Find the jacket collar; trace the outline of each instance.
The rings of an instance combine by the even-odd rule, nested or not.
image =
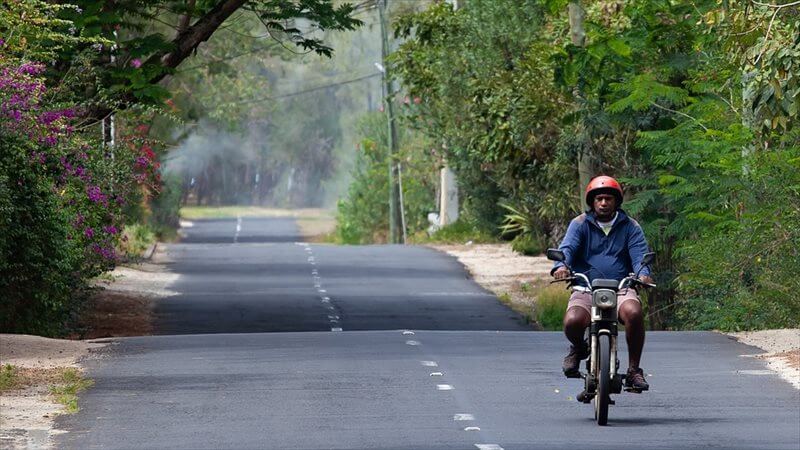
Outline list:
[[[624,223],[628,221],[629,219],[626,213],[621,209],[617,210],[618,215],[612,229],[617,227],[619,225]],[[597,218],[593,210],[588,210],[586,214],[587,221],[591,223],[597,227],[600,228],[598,223]]]

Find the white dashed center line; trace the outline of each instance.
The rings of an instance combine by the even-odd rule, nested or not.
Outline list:
[[[412,346],[416,346],[420,345],[420,342],[418,341],[413,340],[409,340],[405,342],[407,343],[405,344]]]
[[[340,316],[336,313],[338,312],[335,306],[333,305],[330,297],[325,295],[320,295],[320,300],[322,304],[328,311],[327,318],[331,328],[330,327],[331,332],[341,332],[343,329],[340,324]],[[327,290],[323,289],[322,279],[317,268],[312,267],[311,272],[314,287],[321,294],[326,294]],[[311,266],[315,266],[317,262],[312,249],[309,244],[297,244],[304,246],[304,249],[308,255],[307,260]]]
[[[434,377],[442,377],[443,375],[443,373],[441,372],[433,372],[429,374],[431,375],[429,376]]]
[[[438,363],[434,361],[420,361],[420,362],[422,366],[431,367],[438,367]]]
[[[238,243],[238,239],[242,228],[242,218],[241,216],[237,216],[236,233],[235,231],[234,239],[234,243]]]
[[[504,450],[502,447],[496,444],[475,444],[475,447],[479,449],[480,450]]]
[[[471,414],[455,414],[453,418],[454,421],[470,421],[475,420],[474,416]]]
[[[447,391],[452,390],[455,388],[451,385],[447,384],[439,384],[435,387],[440,391]]]
[[[466,427],[465,426],[464,431],[480,431],[480,428],[478,427],[472,426],[470,427]]]

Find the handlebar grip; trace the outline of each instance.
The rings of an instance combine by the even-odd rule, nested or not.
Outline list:
[[[561,282],[571,282],[575,280],[577,278],[573,276],[572,276],[564,278],[552,280],[551,279],[550,284]]]

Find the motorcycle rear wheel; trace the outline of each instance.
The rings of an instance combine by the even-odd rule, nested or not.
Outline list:
[[[611,354],[611,336],[604,334],[598,337],[598,343],[597,350],[599,353],[599,366],[597,372],[597,390],[594,398],[595,408],[595,417],[598,425],[605,426],[608,420],[608,411],[610,399],[611,385],[610,360]]]

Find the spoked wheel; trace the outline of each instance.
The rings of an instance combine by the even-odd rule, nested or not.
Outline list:
[[[598,424],[602,426],[607,425],[611,386],[610,359],[611,354],[610,335],[603,334],[598,337],[598,342],[597,351],[599,352],[597,376],[597,390],[594,398],[595,410],[595,417]]]

